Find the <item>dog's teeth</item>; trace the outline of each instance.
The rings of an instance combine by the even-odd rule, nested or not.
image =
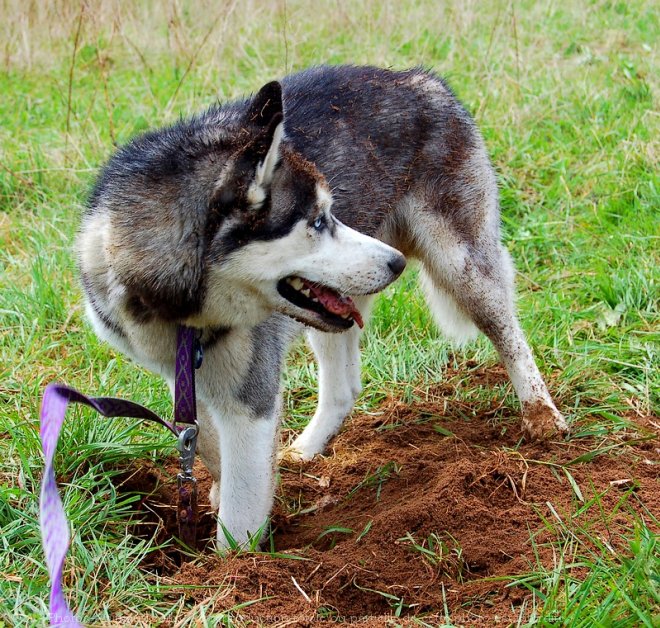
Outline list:
[[[300,292],[305,296],[309,298],[310,296],[310,290],[308,289],[301,289]]]
[[[299,290],[304,286],[303,282],[300,278],[296,277],[288,278],[288,282],[294,289]]]
[[[351,314],[349,313],[345,313],[340,315],[342,319],[347,319],[351,318]]]
[[[317,298],[312,298],[312,300],[311,298],[312,302],[317,303],[319,302]]]

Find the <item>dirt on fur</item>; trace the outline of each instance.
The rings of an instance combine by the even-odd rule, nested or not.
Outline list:
[[[144,566],[173,588],[173,597],[208,603],[217,611],[231,609],[246,622],[270,626],[304,626],[323,621],[385,627],[397,615],[396,624],[407,625],[413,615],[433,625],[444,620],[446,608],[454,625],[479,626],[506,625],[531,613],[531,591],[510,584],[513,577],[538,569],[538,562],[551,569],[555,559],[551,542],[561,538],[564,522],[573,529],[589,521],[589,532],[616,551],[627,552],[621,533],[631,533],[630,510],[659,512],[657,419],[629,413],[638,430],[623,430],[617,439],[588,435],[565,442],[521,443],[520,420],[498,404],[478,410],[450,399],[446,383],[427,391],[424,400],[409,404],[390,398],[374,413],[353,416],[331,444],[328,454],[308,463],[286,463],[280,469],[272,526],[273,553],[249,553],[220,557],[212,550],[215,521],[208,502],[209,475],[200,463],[200,555],[181,559],[174,550],[154,552]],[[124,476],[123,489],[138,490],[145,495],[138,505],[143,522],[135,533],[164,540],[175,534],[176,460],[168,460],[164,466],[146,465]],[[484,386],[504,382],[506,377],[498,366],[473,373]],[[589,508],[589,501],[596,492],[602,497]]]

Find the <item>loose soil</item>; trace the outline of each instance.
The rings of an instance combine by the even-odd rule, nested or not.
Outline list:
[[[479,626],[506,625],[530,614],[532,593],[526,588],[509,585],[514,576],[536,570],[539,562],[551,569],[555,557],[551,543],[562,538],[560,519],[574,531],[582,525],[616,551],[628,551],[621,534],[631,535],[631,511],[660,513],[660,494],[658,483],[658,418],[629,414],[637,429],[622,431],[617,439],[592,436],[542,444],[522,442],[518,418],[501,406],[476,409],[448,398],[447,384],[429,389],[424,401],[408,404],[390,398],[375,412],[352,417],[330,447],[328,455],[305,464],[284,464],[279,473],[272,539],[276,556],[255,553],[220,557],[212,551],[215,521],[207,500],[211,479],[200,463],[196,471],[200,482],[200,555],[186,559],[173,550],[154,552],[143,566],[191,602],[210,602],[216,612],[250,602],[235,613],[264,626],[310,625],[323,619],[382,627],[398,612],[401,625],[414,615],[433,625],[443,621],[446,607],[455,625]],[[144,521],[134,532],[163,541],[175,535],[176,461],[171,459],[161,468],[148,464],[127,474],[122,487],[146,494],[137,507]],[[471,383],[490,385],[507,381],[502,369],[495,367],[471,373]],[[577,491],[586,503],[597,492],[601,503],[582,510]],[[578,492],[560,465],[580,459],[568,467]],[[614,445],[603,454],[590,457],[589,452]]]

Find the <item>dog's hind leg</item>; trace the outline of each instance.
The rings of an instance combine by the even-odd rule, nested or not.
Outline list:
[[[430,242],[430,238],[422,238],[421,257],[426,276],[423,280],[431,306],[443,303],[443,309],[435,313],[440,316],[449,313],[448,321],[456,339],[464,339],[470,330],[470,321],[491,339],[505,365],[522,405],[523,427],[527,435],[533,439],[548,437],[552,432],[567,432],[567,424],[553,403],[516,316],[513,295],[513,266],[507,252],[497,241],[481,242],[477,249],[457,240],[440,236],[441,242]]]
[[[361,377],[359,344],[361,332],[357,325],[344,332],[336,334],[310,330],[307,335],[318,362],[319,402],[316,412],[308,425],[284,453],[284,457],[295,459],[310,460],[317,454],[322,453],[330,440],[339,430],[345,418],[351,411],[355,402],[361,391]],[[365,323],[374,297],[353,297]]]
[[[419,274],[420,284],[423,290],[430,310],[435,322],[446,337],[458,345],[472,341],[477,337],[479,330],[468,314],[462,309],[451,295],[435,281],[431,277],[422,265]]]

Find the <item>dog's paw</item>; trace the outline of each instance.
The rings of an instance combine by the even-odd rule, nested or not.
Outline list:
[[[322,453],[323,449],[313,445],[300,437],[297,437],[291,444],[286,447],[278,454],[278,462],[307,462],[312,460],[317,455]]]
[[[316,452],[310,452],[298,449],[291,445],[279,452],[278,457],[278,463],[284,463],[288,462],[295,463],[306,462],[312,460],[316,454]]]
[[[569,430],[568,426],[562,414],[556,409],[552,403],[549,404],[544,401],[541,400],[533,402],[528,402],[523,404],[522,421],[523,431],[527,439],[533,441],[537,441],[546,440],[553,436],[566,434]]]

